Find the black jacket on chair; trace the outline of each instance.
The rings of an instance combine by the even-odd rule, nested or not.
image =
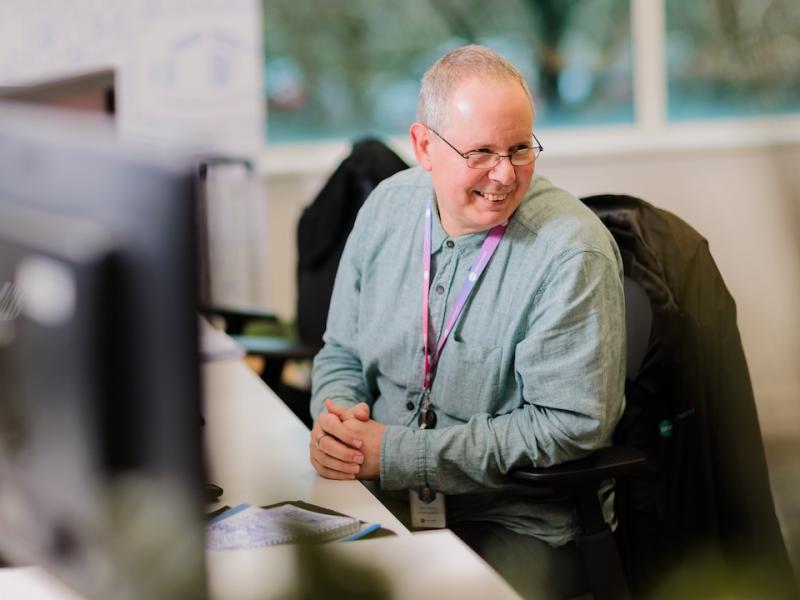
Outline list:
[[[710,253],[707,241],[684,221],[635,197],[606,195],[582,199],[610,229],[621,250],[625,274],[640,284],[650,298],[653,312],[650,341],[638,375],[626,384],[627,409],[615,433],[615,444],[638,446],[652,459],[647,473],[632,476],[628,485],[618,488],[617,508],[621,519],[617,535],[632,592],[647,590],[664,572],[703,549],[727,560],[764,561],[782,578],[792,573],[775,514],[750,378],[737,326],[735,304]]]
[[[409,166],[384,144],[377,140],[365,139],[354,144],[352,152],[335,171],[310,206],[303,211],[298,227],[298,293],[297,318],[299,339],[307,343],[321,345],[337,268],[346,241],[359,210],[369,194],[382,180]]]

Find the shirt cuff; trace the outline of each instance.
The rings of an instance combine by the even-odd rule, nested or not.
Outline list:
[[[420,489],[427,485],[433,488],[435,482],[430,481],[426,476],[429,453],[428,449],[429,437],[424,430],[394,425],[386,425],[381,445],[380,476],[381,488],[386,491],[392,491],[408,489]]]

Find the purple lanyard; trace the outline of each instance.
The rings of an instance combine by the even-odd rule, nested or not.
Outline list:
[[[470,268],[449,318],[437,344],[435,352],[431,355],[429,351],[428,337],[429,325],[429,302],[432,224],[432,212],[431,201],[429,198],[425,213],[425,221],[423,245],[423,289],[422,322],[424,356],[423,379],[423,388],[425,395],[425,403],[428,404],[428,398],[432,384],[434,370],[446,341],[453,327],[476,283],[493,255],[507,228],[508,222],[495,226],[490,230],[481,247],[476,260]]]

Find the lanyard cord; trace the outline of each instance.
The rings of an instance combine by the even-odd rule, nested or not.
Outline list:
[[[497,248],[508,226],[507,221],[492,228],[485,239],[473,264],[470,268],[457,299],[436,346],[435,352],[431,354],[429,350],[429,309],[432,221],[432,212],[431,199],[429,198],[425,213],[423,244],[423,291],[422,324],[424,361],[423,368],[423,409],[427,410],[430,401],[429,397],[434,375],[434,371],[442,350],[450,334],[474,287]]]

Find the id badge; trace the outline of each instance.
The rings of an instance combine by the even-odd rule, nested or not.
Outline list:
[[[445,498],[444,494],[436,493],[430,501],[426,502],[421,499],[418,491],[413,489],[409,491],[410,499],[411,525],[413,529],[423,529],[446,528],[446,523]]]

